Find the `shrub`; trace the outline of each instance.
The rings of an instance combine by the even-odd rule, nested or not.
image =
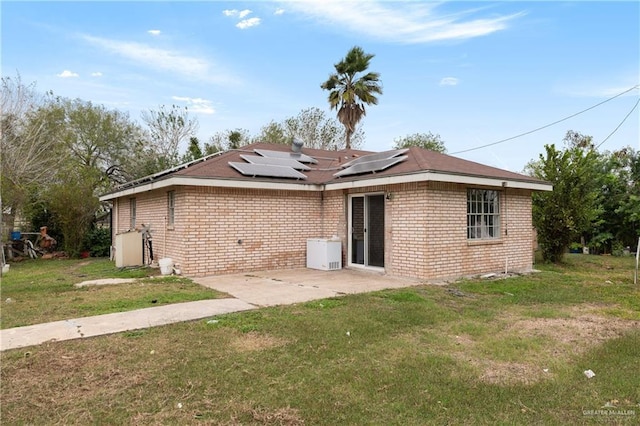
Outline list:
[[[110,255],[111,239],[111,232],[109,228],[96,228],[94,227],[86,234],[84,244],[85,249],[89,250],[91,257],[106,257]]]

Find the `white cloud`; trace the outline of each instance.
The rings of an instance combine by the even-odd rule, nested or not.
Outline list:
[[[151,30],[149,30],[146,32],[154,36],[157,36],[161,34],[161,30],[153,29]]]
[[[64,78],[74,78],[79,77],[79,74],[68,70],[64,70],[62,73],[58,74],[57,73],[57,77]]]
[[[236,17],[241,20],[236,24],[236,27],[243,30],[252,27],[259,25],[261,22],[260,18],[256,17],[245,19],[243,19],[253,12],[249,9],[246,9],[239,11],[236,9],[228,9],[223,11],[223,15],[231,17]]]
[[[522,12],[501,16],[492,15],[490,18],[470,16],[479,14],[480,10],[471,9],[457,12],[439,13],[438,8],[442,3],[412,2],[355,1],[307,0],[286,2],[289,8],[314,18],[320,22],[338,27],[342,31],[346,30],[387,41],[405,43],[423,43],[447,40],[462,40],[486,35],[506,29],[511,21],[526,14]]]
[[[103,74],[100,72],[94,72],[90,74],[92,75],[90,76],[95,77],[101,77]]]
[[[459,81],[460,80],[454,77],[444,77],[446,78],[442,78],[440,82],[440,86],[454,86],[458,85]]]
[[[283,8],[279,8],[275,10],[274,15],[281,15],[285,13],[285,10]]]
[[[209,114],[213,114],[216,112],[212,105],[212,102],[208,100],[200,98],[196,98],[176,96],[172,96],[173,100],[186,103],[189,111],[196,113]]]
[[[236,27],[240,29],[245,29],[256,26],[260,24],[261,20],[260,18],[255,17],[249,19],[243,20],[237,23]]]
[[[240,11],[236,9],[227,9],[223,11],[223,15],[230,17],[237,17],[241,20],[253,12],[249,9],[245,9]]]
[[[163,70],[178,74],[187,77],[220,84],[227,84],[236,81],[235,77],[220,70],[216,70],[213,65],[203,58],[187,55],[180,52],[152,47],[141,43],[121,41],[102,38],[85,35],[83,39],[89,43],[105,50],[111,53],[133,61],[143,66],[157,70]]]

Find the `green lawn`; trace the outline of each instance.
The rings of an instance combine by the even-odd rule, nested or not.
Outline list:
[[[0,286],[2,305],[0,328],[9,328],[40,323],[130,310],[172,303],[227,297],[213,290],[201,287],[185,277],[171,276],[159,276],[159,270],[147,267],[137,268],[116,268],[113,262],[106,259],[90,259],[88,260],[30,260],[11,264],[10,272],[3,276]],[[101,278],[136,278],[136,282],[127,284],[75,287],[74,284]]]
[[[539,266],[540,273],[500,280],[468,280],[442,287],[425,285],[411,288],[362,294],[221,316],[215,318],[102,337],[49,344],[2,353],[2,424],[223,424],[324,425],[347,424],[410,425],[426,424],[479,425],[639,424],[640,420],[640,356],[640,289],[632,284],[632,259],[593,256],[570,256],[565,266]],[[597,375],[590,379],[582,373],[589,368]]]

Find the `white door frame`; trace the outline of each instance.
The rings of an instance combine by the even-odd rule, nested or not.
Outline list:
[[[385,217],[386,201],[384,198],[384,192],[373,192],[367,193],[348,194],[347,205],[348,203],[347,250],[347,266],[352,267],[384,272],[384,266],[369,266],[369,252],[368,248],[369,244],[369,235],[366,229],[369,222],[369,210],[367,206],[367,197],[374,196],[383,196],[383,200],[385,204],[382,211],[383,219],[386,223]],[[353,211],[352,206],[354,198],[363,198],[363,225],[365,228],[363,246],[363,263],[353,262],[353,253],[356,247],[354,247],[353,234]],[[385,238],[384,232],[381,238]]]

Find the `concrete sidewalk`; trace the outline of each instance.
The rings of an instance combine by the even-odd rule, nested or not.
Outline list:
[[[60,341],[115,333],[199,319],[229,313],[249,310],[264,306],[274,306],[298,303],[349,294],[370,292],[384,289],[408,287],[423,284],[418,280],[390,277],[383,274],[367,271],[345,269],[334,271],[324,271],[303,268],[299,269],[264,271],[192,279],[196,283],[229,294],[235,298],[209,300],[181,303],[97,316],[81,318],[0,330],[0,351],[36,345],[49,341]]]
[[[250,310],[257,307],[238,299],[228,298],[181,303],[110,314],[81,318],[0,330],[0,351],[37,345],[49,341],[58,341],[103,335],[199,319],[234,312]]]

